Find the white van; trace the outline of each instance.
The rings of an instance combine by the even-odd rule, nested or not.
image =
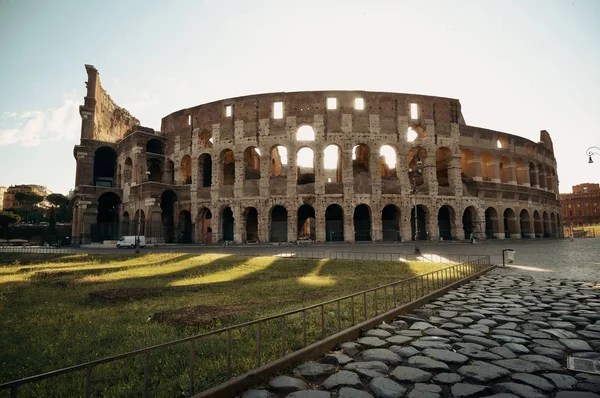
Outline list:
[[[116,245],[117,248],[126,247],[135,248],[136,244],[136,239],[139,239],[139,245],[142,249],[143,248],[147,245],[146,244],[145,236],[124,236],[120,238]]]

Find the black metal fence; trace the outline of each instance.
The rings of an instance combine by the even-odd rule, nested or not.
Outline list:
[[[124,376],[121,369],[109,374],[99,372],[118,362],[123,366],[139,370],[137,380],[127,379],[128,384],[135,383],[134,391],[130,390],[130,395],[147,397],[154,396],[192,395],[199,391],[203,391],[239,375],[248,374],[262,365],[276,360],[320,340],[391,310],[479,272],[490,266],[490,256],[473,256],[471,260],[432,272],[281,314],[252,321],[90,362],[6,383],[0,385],[0,391],[9,390],[11,397],[44,395],[51,390],[51,379],[71,387],[73,395],[82,395],[86,397],[112,395]],[[187,385],[184,391],[165,390],[165,380],[171,377],[180,379],[187,374]],[[372,253],[380,255],[392,256],[386,253]]]

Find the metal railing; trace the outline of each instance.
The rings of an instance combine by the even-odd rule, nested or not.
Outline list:
[[[46,247],[42,246],[16,246],[0,245],[0,253],[7,253],[30,254],[70,254],[79,253],[76,249],[68,247],[54,247],[50,246]]]
[[[9,390],[11,398],[17,396],[17,392],[23,390],[23,396],[36,396],[52,390],[52,386],[31,386],[64,375],[73,376],[66,384],[70,394],[87,397],[113,395],[124,390],[110,390],[122,382],[117,377],[126,377],[130,381],[132,375],[124,376],[121,369],[111,374],[98,375],[94,372],[105,364],[115,365],[118,361],[135,360],[124,365],[135,367],[135,375],[142,376],[134,390],[126,390],[129,395],[156,396],[191,395],[227,381],[234,377],[256,369],[265,364],[274,361],[320,340],[410,302],[451,284],[474,275],[490,266],[490,256],[471,256],[470,260],[435,271],[373,288],[335,299],[279,314],[141,349],[1,384],[0,392]],[[178,349],[175,362],[179,362],[179,369],[175,371],[165,364],[173,363],[158,355],[174,348]],[[182,378],[186,379],[187,391],[174,391],[175,386],[165,387],[165,380],[175,379],[182,383]],[[160,373],[160,382],[158,376],[153,378],[152,373]],[[199,359],[205,359],[202,365],[198,366]]]

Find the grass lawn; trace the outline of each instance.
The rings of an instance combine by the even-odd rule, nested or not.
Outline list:
[[[76,255],[30,255],[2,253],[0,257],[0,383],[57,369],[185,337],[215,329],[305,306],[449,266],[436,263],[296,259],[215,254],[196,255],[177,253],[154,254]],[[94,370],[94,394],[98,396],[139,396],[143,374],[140,358],[100,366]],[[152,360],[153,379],[152,390],[155,396],[186,395],[189,383],[185,369],[188,351],[182,347],[168,350]],[[24,387],[21,396],[81,396],[83,392],[83,372],[34,385],[38,390]],[[216,341],[198,348],[198,390],[222,379],[222,374],[215,379],[203,373],[214,358],[222,354],[223,345]],[[254,346],[245,340],[253,335],[236,339],[253,353]]]

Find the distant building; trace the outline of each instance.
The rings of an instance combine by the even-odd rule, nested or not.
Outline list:
[[[2,186],[0,186],[0,211],[2,211],[4,207],[3,205],[4,195],[4,194],[7,189],[6,187]]]
[[[596,183],[584,183],[572,187],[573,193],[567,194],[560,194],[562,205],[562,213],[565,226],[578,226],[594,224],[600,224],[600,184]]]
[[[31,192],[45,197],[52,193],[52,192],[45,187],[40,185],[27,184],[25,185],[17,185],[8,187],[4,193],[3,198],[3,209],[18,209],[22,207],[21,203],[15,198],[15,195],[20,192]],[[46,201],[39,203],[38,207],[42,207],[46,208],[49,207]]]

